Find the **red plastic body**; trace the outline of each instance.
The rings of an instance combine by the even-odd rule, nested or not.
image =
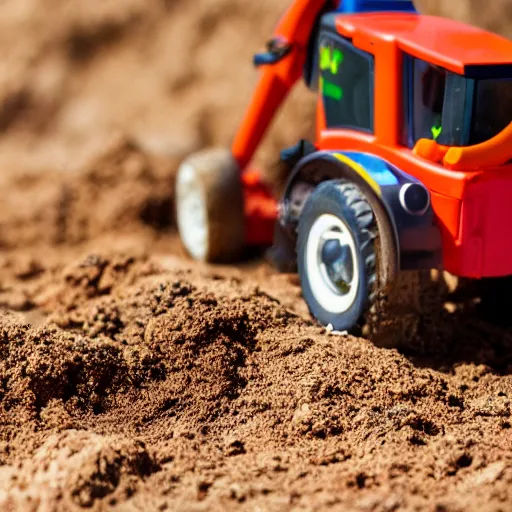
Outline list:
[[[242,181],[244,193],[245,222],[246,228],[246,244],[250,246],[267,246],[271,244],[273,239],[275,222],[278,215],[277,202],[271,191],[261,180],[257,171],[246,170],[242,175]]]
[[[462,75],[468,66],[512,63],[512,42],[485,31],[446,19],[404,13],[339,15],[335,27],[341,35],[351,39],[354,46],[375,56],[374,134],[370,135],[352,130],[329,130],[326,126],[322,99],[318,100],[316,145],[319,150],[348,150],[370,153],[380,157],[421,181],[431,192],[432,204],[442,235],[444,269],[456,275],[477,278],[512,274],[512,235],[512,201],[512,165],[495,165],[497,151],[502,161],[512,147],[512,130],[496,140],[461,151],[447,159],[420,156],[419,150],[406,148],[400,142],[403,117],[403,55],[408,54]],[[275,33],[294,43],[294,51],[277,65],[265,66],[261,80],[233,145],[233,153],[243,168],[250,161],[277,109],[302,73],[308,40],[314,22],[325,2],[306,0],[296,0]],[[449,148],[439,148],[432,151],[443,156]]]

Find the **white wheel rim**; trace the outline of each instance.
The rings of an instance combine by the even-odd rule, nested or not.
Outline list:
[[[197,260],[205,260],[208,253],[209,236],[207,207],[205,194],[198,176],[196,169],[188,163],[183,163],[179,169],[176,180],[177,225],[182,242],[186,249],[193,258]]]
[[[306,244],[306,271],[311,290],[316,300],[323,309],[330,313],[339,314],[348,311],[356,299],[359,287],[359,260],[354,239],[346,223],[336,216],[329,214],[323,214],[316,220],[310,230]],[[350,274],[350,279],[343,281],[343,290],[332,278],[332,266],[328,266],[324,261],[323,252],[326,242],[335,240],[343,249],[346,258],[337,260],[336,264],[344,269],[346,274]],[[351,258],[351,272],[347,272],[350,266],[341,263],[348,262],[347,258]]]

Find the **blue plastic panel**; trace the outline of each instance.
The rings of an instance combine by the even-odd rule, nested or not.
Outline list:
[[[353,13],[376,12],[386,12],[393,11],[417,13],[417,11],[412,0],[341,0],[340,4],[336,11],[343,13]]]
[[[378,157],[373,155],[357,152],[344,151],[342,153],[363,167],[378,184],[380,187],[395,186],[399,184],[399,180],[391,170],[390,166],[385,161]]]

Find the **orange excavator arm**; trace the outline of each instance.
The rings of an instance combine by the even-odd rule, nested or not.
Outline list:
[[[232,153],[242,170],[249,164],[275,115],[293,87],[301,77],[306,60],[308,47],[313,29],[318,16],[325,8],[338,3],[331,0],[295,0],[291,6],[284,15],[274,32],[274,37],[268,45],[268,53],[255,56],[255,64],[262,67],[262,72],[251,101],[236,135],[232,145]]]

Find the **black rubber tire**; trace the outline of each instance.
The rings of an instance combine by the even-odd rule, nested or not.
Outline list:
[[[365,316],[376,297],[377,279],[377,256],[375,248],[378,228],[374,213],[360,188],[351,182],[340,180],[332,180],[321,183],[308,198],[300,217],[298,229],[297,252],[297,260],[303,295],[313,317],[323,326],[332,326],[335,331],[347,331],[353,334],[359,334],[365,321]],[[306,259],[307,245],[310,231],[317,219],[324,214],[330,214],[342,220],[348,228],[353,238],[357,255],[356,263],[359,273],[359,281],[356,295],[350,307],[342,313],[335,313],[324,309],[315,296],[310,282]]]
[[[190,156],[180,166],[176,180],[176,213],[178,228],[182,242],[186,250],[194,259],[210,263],[228,263],[239,259],[245,246],[245,224],[243,191],[239,166],[228,149],[207,149]],[[204,236],[192,237],[194,231],[204,233]],[[194,212],[201,212],[197,216]]]

